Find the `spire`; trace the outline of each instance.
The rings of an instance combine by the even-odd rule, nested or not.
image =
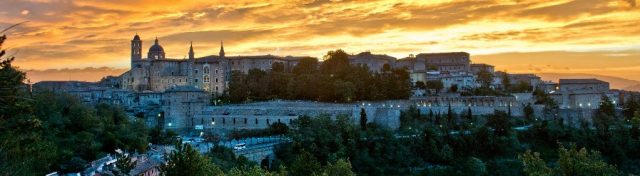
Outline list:
[[[158,45],[158,40],[156,35],[155,42],[155,44]]]
[[[224,57],[225,55],[223,43],[221,40],[221,46],[219,54],[220,57]]]
[[[190,47],[190,51],[188,52],[193,53],[193,45],[191,40]]]
[[[189,53],[189,59],[194,59],[194,54],[192,41],[191,41]]]

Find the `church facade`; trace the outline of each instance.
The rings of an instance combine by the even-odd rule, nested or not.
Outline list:
[[[245,56],[233,56],[229,57],[225,56],[224,46],[221,41],[220,51],[218,55],[212,55],[201,57],[195,57],[192,43],[188,50],[188,58],[180,59],[166,58],[164,49],[160,44],[157,38],[149,49],[145,58],[142,54],[142,41],[137,33],[131,41],[131,69],[120,76],[121,83],[119,87],[137,92],[163,92],[174,87],[183,86],[193,87],[215,94],[221,94],[225,92],[230,77],[231,71],[236,70],[247,73],[250,69],[270,70],[273,63],[282,63],[285,67],[290,68],[297,65],[298,61],[305,57],[294,57],[290,56],[284,57],[269,55]]]

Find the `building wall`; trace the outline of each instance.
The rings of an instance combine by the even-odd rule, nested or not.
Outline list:
[[[415,57],[419,60],[425,60],[425,65],[430,66],[436,66],[439,71],[458,72],[466,72],[470,71],[470,54],[463,52],[454,52],[450,53],[427,53],[419,54]]]
[[[604,92],[609,91],[609,84],[607,83],[582,83],[580,84],[561,84],[559,85],[560,89],[560,91],[564,91],[581,92]]]
[[[164,114],[164,119],[162,119],[164,122],[164,128],[173,129],[182,129],[189,128],[193,129],[196,125],[200,124],[201,119],[195,118],[202,109],[209,104],[210,98],[208,93],[203,91],[189,90],[184,91],[180,90],[169,90],[163,94],[161,99],[162,107],[161,107]]]

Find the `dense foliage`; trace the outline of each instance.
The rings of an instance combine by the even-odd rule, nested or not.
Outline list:
[[[348,55],[342,50],[328,51],[323,63],[318,63],[314,58],[307,58],[303,59],[294,67],[289,71],[285,70],[283,63],[273,63],[272,69],[268,71],[264,71],[257,69],[252,69],[246,74],[239,71],[232,71],[229,86],[228,98],[233,102],[241,102],[261,100],[282,99],[309,100],[332,102],[348,102],[364,100],[404,99],[409,97],[411,90],[411,83],[409,77],[409,73],[404,69],[388,69],[381,73],[373,73],[365,66],[353,65],[349,64]]]
[[[0,51],[0,175],[43,175],[50,172],[57,171],[61,173],[80,171],[88,166],[88,162],[114,152],[118,149],[134,152],[144,152],[148,144],[147,139],[147,131],[141,120],[131,119],[119,108],[102,104],[93,107],[84,104],[74,97],[68,95],[48,93],[31,93],[24,82],[25,74],[12,65],[13,58],[3,58],[5,51]],[[2,36],[0,42],[1,47],[6,37]]]
[[[596,117],[593,124],[576,128],[564,125],[561,119],[543,120],[529,120],[524,125],[522,120],[512,118],[508,112],[496,111],[493,115],[481,116],[474,116],[470,113],[466,114],[447,114],[421,113],[417,108],[412,107],[402,113],[400,130],[395,132],[372,124],[367,124],[367,128],[362,128],[360,123],[351,121],[347,116],[337,117],[334,121],[329,117],[301,117],[293,122],[289,135],[292,142],[279,146],[276,152],[277,159],[275,163],[286,166],[289,174],[296,175],[314,174],[316,170],[342,159],[347,159],[352,165],[354,172],[359,175],[615,175],[640,174],[640,111],[628,120],[622,117],[617,116],[611,102],[604,96]]]

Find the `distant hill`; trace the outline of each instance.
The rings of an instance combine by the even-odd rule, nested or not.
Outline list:
[[[609,82],[612,89],[620,89],[632,91],[640,91],[640,81],[638,81],[617,77],[591,74],[573,73],[535,73],[539,76],[544,80],[550,80],[556,82],[561,78],[564,79],[574,79],[593,78],[608,82]]]

